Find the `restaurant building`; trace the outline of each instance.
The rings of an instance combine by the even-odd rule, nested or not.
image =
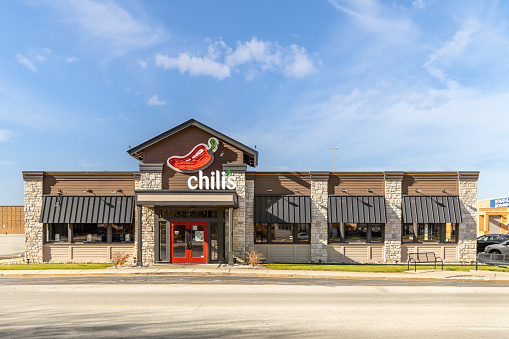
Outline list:
[[[127,151],[129,155],[139,161],[139,172],[61,172],[23,171],[25,185],[25,216],[26,258],[31,262],[82,262],[109,261],[114,253],[130,254],[139,266],[162,262],[181,263],[233,262],[235,258],[245,259],[247,252],[254,250],[260,251],[268,262],[406,262],[409,252],[434,252],[448,262],[473,262],[476,255],[477,203],[477,181],[479,172],[412,172],[396,171],[374,172],[257,172],[253,170],[259,164],[257,151],[195,120],[191,119]]]
[[[508,222],[509,212],[509,197],[502,197],[504,198],[499,198],[477,201],[478,211],[478,226],[477,235],[480,236],[487,234],[509,234],[509,226]]]

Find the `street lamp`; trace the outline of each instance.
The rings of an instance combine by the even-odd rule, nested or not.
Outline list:
[[[334,167],[333,171],[335,172],[335,153],[338,148],[341,148],[338,146],[334,147],[329,147],[329,149],[333,149],[334,151],[334,164],[333,169]]]

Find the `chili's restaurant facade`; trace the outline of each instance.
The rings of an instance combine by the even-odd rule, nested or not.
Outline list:
[[[138,172],[59,172],[29,171],[23,172],[25,184],[25,218],[26,258],[31,262],[107,262],[116,253],[128,254],[139,265],[150,265],[161,262],[190,263],[233,262],[235,257],[244,260],[248,251],[259,250],[267,261],[294,262],[406,262],[409,252],[434,252],[448,262],[473,262],[476,256],[477,180],[480,172],[256,172],[248,169],[258,165],[257,151],[195,120],[192,119],[127,151],[129,155],[140,161]]]

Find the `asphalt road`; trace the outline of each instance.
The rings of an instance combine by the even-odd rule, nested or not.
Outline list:
[[[408,282],[311,279],[268,279],[209,277],[157,277],[77,278],[0,278],[0,337],[13,338],[39,337],[44,338],[107,338],[146,337],[153,338],[280,337],[380,337],[384,338],[405,337],[461,337],[465,338],[504,337],[509,330],[508,315],[509,291],[506,284],[491,284]]]

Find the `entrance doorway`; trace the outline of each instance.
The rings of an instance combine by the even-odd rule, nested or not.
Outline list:
[[[171,261],[178,263],[207,263],[207,225],[206,221],[171,221],[171,237],[170,241]]]

